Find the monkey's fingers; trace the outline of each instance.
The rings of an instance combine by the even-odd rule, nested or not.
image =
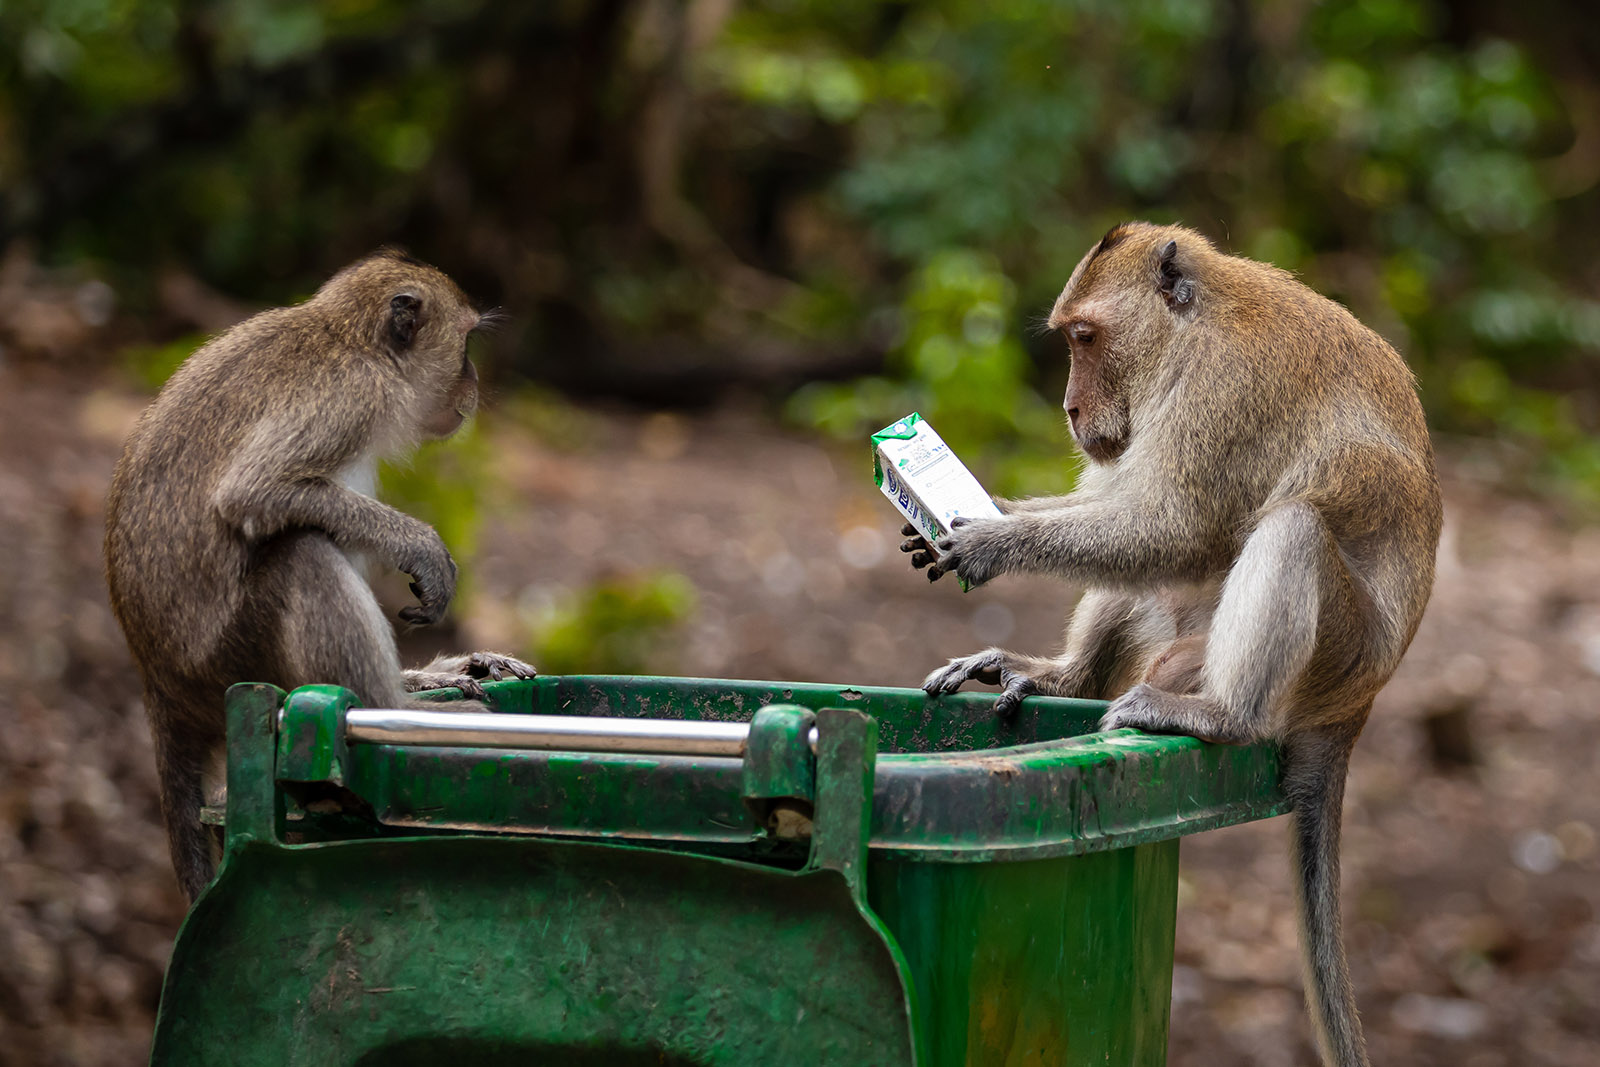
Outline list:
[[[925,550],[930,547],[925,538],[919,535],[901,542],[900,551],[905,552],[913,552],[921,550]]]
[[[1002,679],[1004,653],[993,648],[976,654],[951,659],[946,665],[930,673],[922,684],[922,688],[931,695],[939,695],[956,691],[966,680],[975,679],[990,685]]]
[[[1022,675],[1012,675],[1004,681],[1004,688],[994,704],[994,711],[997,716],[1004,719],[1010,719],[1017,713],[1023,700],[1037,691],[1037,686],[1033,679]]]
[[[466,657],[467,663],[466,670],[469,675],[480,678],[485,677],[498,681],[508,678],[530,679],[537,676],[537,669],[531,665],[508,655],[491,652],[476,652]]]
[[[939,555],[939,569],[944,572],[960,571],[964,557],[956,547],[954,540],[947,538],[941,540],[938,547]],[[967,577],[963,573],[962,577]]]
[[[447,602],[436,602],[431,604],[425,599],[419,597],[420,603],[416,605],[409,605],[400,609],[398,613],[399,618],[409,624],[417,626],[427,626],[438,622],[443,616],[447,606]]]
[[[923,690],[930,695],[936,696],[957,691],[970,676],[966,668],[966,659],[952,659],[947,665],[932,672],[927,676],[922,684]]]
[[[921,551],[912,555],[911,560],[912,566],[916,569],[921,569],[928,566],[934,562],[935,557],[928,551]]]
[[[939,566],[944,573],[954,572],[965,582],[968,589],[981,586],[1002,571],[995,565],[993,548],[983,543],[968,540],[963,548],[963,541],[954,536],[938,540]]]
[[[930,565],[926,572],[929,582],[937,581],[945,572],[938,565]]]
[[[419,603],[401,609],[399,613],[403,620],[416,625],[428,625],[439,621],[445,614],[453,597],[455,585],[453,561],[447,570],[425,568],[411,574],[410,590]]]

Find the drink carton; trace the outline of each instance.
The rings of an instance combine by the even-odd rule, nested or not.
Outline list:
[[[936,541],[950,532],[950,522],[954,517],[988,518],[1002,515],[982,486],[921,415],[914,412],[872,435],[875,483],[928,543],[932,555],[937,559]]]

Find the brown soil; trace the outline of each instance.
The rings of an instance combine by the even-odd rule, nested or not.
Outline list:
[[[1351,962],[1375,1063],[1447,1066],[1588,1065],[1600,1058],[1600,785],[1592,771],[1600,729],[1600,531],[1564,524],[1551,507],[1482,489],[1446,462],[1448,523],[1435,599],[1406,663],[1381,699],[1356,754],[1346,805],[1344,886]],[[487,425],[502,504],[488,518],[477,558],[463,560],[477,591],[456,632],[408,642],[419,657],[438,646],[517,647],[544,603],[601,576],[670,568],[689,576],[699,592],[696,613],[649,667],[662,673],[909,685],[945,658],[999,642],[1041,653],[1054,645],[1072,591],[1049,581],[1004,578],[965,597],[948,580],[929,587],[895,551],[897,521],[870,484],[863,450],[824,448],[739,411],[694,418],[580,412],[583,447],[560,448],[502,418]],[[105,599],[100,560],[102,499],[120,440],[144,399],[29,368],[0,368],[0,846],[0,1064],[122,1065],[144,1059],[169,942],[182,914],[157,821],[151,757],[134,674]],[[1171,1050],[1172,1065],[1313,1063],[1300,995],[1283,819],[1200,835],[1184,843]]]

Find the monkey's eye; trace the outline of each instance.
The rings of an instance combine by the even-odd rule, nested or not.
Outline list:
[[[1085,346],[1090,346],[1095,342],[1097,334],[1093,327],[1083,324],[1071,326],[1069,334],[1073,342]]]

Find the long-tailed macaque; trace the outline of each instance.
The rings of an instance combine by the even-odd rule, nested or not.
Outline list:
[[[1063,654],[1046,660],[994,648],[952,661],[923,682],[930,694],[952,692],[970,678],[1003,686],[996,710],[1005,715],[1030,693],[1112,699],[1101,726],[1183,734],[1228,744],[1277,739],[1285,755],[1284,788],[1294,804],[1292,837],[1306,966],[1306,995],[1323,1060],[1339,1067],[1368,1063],[1342,942],[1339,900],[1339,832],[1348,758],[1378,692],[1393,674],[1417,628],[1432,587],[1442,511],[1430,444],[1412,374],[1391,346],[1346,311],[1272,266],[1226,255],[1188,229],[1131,223],[1114,227],[1078,264],[1048,318],[1070,347],[1071,369],[1064,404],[1072,435],[1088,461],[1076,490],[1062,498],[999,502],[1004,517],[966,521],[937,543],[937,561],[918,536],[901,546],[933,579],[951,571],[976,584],[1007,572],[1057,575],[1088,586],[1072,617]]]
[[[290,688],[309,683],[341,683],[371,706],[406,707],[408,692],[451,685],[481,697],[481,678],[533,677],[529,665],[495,652],[440,658],[418,671],[402,671],[392,630],[363,574],[368,559],[408,573],[418,602],[398,612],[407,623],[427,625],[440,619],[453,597],[457,567],[434,529],[371,497],[377,458],[403,453],[424,439],[449,437],[477,407],[477,373],[467,354],[467,338],[482,318],[447,276],[398,252],[384,251],[346,267],[302,305],[260,313],[205,344],[178,369],[133,429],[114,475],[108,503],[106,554],[111,603],[142,674],[171,855],[183,890],[192,902],[214,873],[209,837],[198,821],[204,772],[224,741],[223,695],[230,684],[248,679]]]

